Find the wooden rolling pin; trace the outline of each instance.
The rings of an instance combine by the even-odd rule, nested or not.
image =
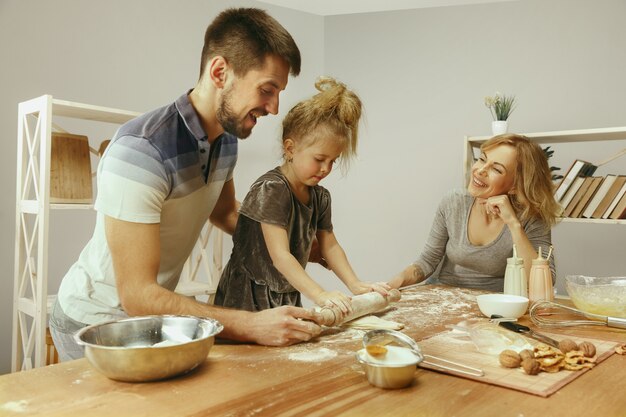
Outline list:
[[[323,318],[322,325],[329,326],[337,326],[341,324],[355,319],[368,314],[374,313],[383,309],[388,306],[390,302],[400,301],[401,295],[397,289],[392,289],[385,298],[377,292],[371,292],[354,296],[351,298],[352,312],[341,319],[341,314],[336,308],[326,307],[319,307],[315,309]]]

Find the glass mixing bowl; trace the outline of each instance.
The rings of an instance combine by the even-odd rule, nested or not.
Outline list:
[[[565,279],[565,285],[567,292],[575,306],[581,311],[596,314],[613,317],[626,318],[626,277],[594,277],[579,275],[568,275]]]

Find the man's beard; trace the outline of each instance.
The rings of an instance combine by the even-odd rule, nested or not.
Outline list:
[[[219,105],[216,114],[217,120],[225,131],[241,139],[247,138],[252,133],[252,128],[247,129],[243,127],[243,123],[238,120],[230,105],[233,91],[233,87],[232,85],[224,91],[220,99]]]

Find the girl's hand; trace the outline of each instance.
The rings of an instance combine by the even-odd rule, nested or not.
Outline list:
[[[509,199],[508,195],[498,195],[490,197],[484,201],[485,208],[486,212],[500,218],[508,227],[520,222],[513,208]]]
[[[320,293],[315,301],[319,306],[332,308],[340,312],[345,316],[352,312],[352,308],[350,298],[341,292],[339,291],[325,291]]]
[[[350,291],[355,295],[370,292],[377,292],[384,296],[388,296],[388,292],[393,288],[387,283],[383,282],[365,282],[359,281],[349,286]]]
[[[402,274],[399,274],[395,276],[386,284],[391,288],[393,288],[397,289],[406,285],[410,285]]]

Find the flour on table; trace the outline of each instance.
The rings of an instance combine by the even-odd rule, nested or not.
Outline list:
[[[288,355],[288,359],[298,361],[314,362],[327,360],[337,356],[337,352],[326,348],[316,348],[318,349],[307,350],[291,353]]]
[[[24,400],[20,400],[18,401],[13,401],[7,402],[1,405],[0,404],[0,409],[8,411],[17,412],[26,412],[26,406],[28,405],[28,401]]]
[[[448,320],[451,315],[456,312],[458,318],[474,317],[473,313],[469,312],[476,303],[474,295],[468,293],[468,290],[461,288],[445,288],[433,287],[431,288],[425,288],[421,291],[415,292],[403,292],[401,300],[397,303],[400,308],[396,308],[382,315],[383,318],[401,322],[413,326],[424,327],[437,326]]]
[[[343,327],[366,330],[386,329],[391,330],[400,330],[405,326],[401,323],[396,322],[389,320],[381,319],[380,317],[369,315],[356,319],[344,324]]]

